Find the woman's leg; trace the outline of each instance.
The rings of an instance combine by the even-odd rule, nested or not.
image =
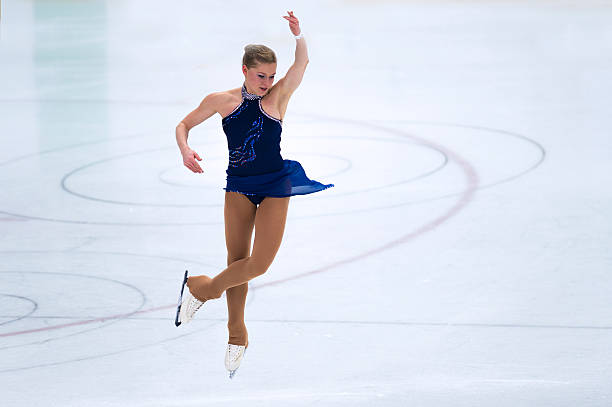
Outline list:
[[[194,297],[203,300],[213,299],[221,297],[222,293],[229,288],[240,285],[264,273],[271,264],[280,246],[285,226],[289,202],[289,197],[280,198],[266,197],[257,209],[255,217],[255,238],[251,256],[239,260],[232,263],[223,271],[213,278],[205,276],[195,276],[189,278],[187,284]]]
[[[244,195],[234,192],[226,192],[224,210],[226,243],[228,256],[227,261],[228,266],[238,260],[249,257],[250,253],[252,235],[255,219],[256,207]],[[226,295],[228,311],[228,324],[229,338],[228,343],[236,345],[246,345],[248,340],[248,334],[244,319],[244,313],[248,286],[248,282],[226,289]]]

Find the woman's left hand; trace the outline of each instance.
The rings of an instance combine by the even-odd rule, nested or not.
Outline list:
[[[294,15],[292,11],[288,11],[288,16],[283,16],[283,18],[287,19],[289,22],[290,29],[293,34],[295,35],[299,35],[301,31],[298,20]]]

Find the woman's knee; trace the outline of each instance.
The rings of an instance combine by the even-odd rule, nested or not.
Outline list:
[[[249,257],[248,254],[249,253],[240,253],[238,254],[234,253],[230,253],[228,252],[227,260],[227,264],[228,266],[233,263],[237,261],[245,259]]]
[[[262,275],[267,271],[271,263],[257,257],[251,256],[247,260],[249,267],[250,272],[254,278],[255,277]]]

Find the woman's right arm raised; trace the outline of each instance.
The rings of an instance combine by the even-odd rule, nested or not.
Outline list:
[[[212,116],[216,112],[219,101],[220,93],[211,93],[204,98],[198,107],[186,116],[176,127],[176,139],[183,158],[184,165],[192,171],[198,173],[204,172],[196,160],[202,161],[200,156],[188,146],[187,141],[189,130]]]

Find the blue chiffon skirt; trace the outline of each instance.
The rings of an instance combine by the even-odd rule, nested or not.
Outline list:
[[[323,184],[317,181],[311,180],[307,177],[301,164],[297,161],[283,159],[284,165],[279,171],[257,175],[245,176],[240,176],[228,175],[225,190],[229,192],[238,192],[247,195],[257,195],[275,197],[284,197],[314,193],[334,186],[334,184]]]

